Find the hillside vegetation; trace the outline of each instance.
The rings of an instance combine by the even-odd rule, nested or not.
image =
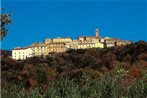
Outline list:
[[[37,57],[33,57],[26,60],[20,61],[15,61],[11,59],[6,57],[2,59],[1,64],[1,73],[2,97],[7,98],[25,98],[23,97],[32,98],[146,98],[147,96],[147,42],[142,41],[134,43],[129,45],[125,46],[114,47],[101,49],[97,48],[88,49],[70,50],[66,52],[62,53],[51,53],[45,57],[43,56]]]

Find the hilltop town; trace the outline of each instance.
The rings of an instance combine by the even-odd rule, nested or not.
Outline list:
[[[32,44],[32,45],[20,48],[21,47],[14,48],[12,51],[12,59],[19,60],[23,60],[32,57],[36,56],[47,55],[52,52],[64,52],[71,49],[76,49],[74,50],[80,49],[97,48],[112,47],[117,46],[126,45],[131,43],[131,41],[123,40],[120,39],[107,37],[103,38],[99,35],[99,29],[96,29],[95,34],[95,36],[79,36],[78,39],[74,40],[72,38],[68,37],[58,37],[53,39],[47,38],[46,38],[44,42],[37,43],[37,42]]]

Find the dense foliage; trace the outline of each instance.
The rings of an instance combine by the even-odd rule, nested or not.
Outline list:
[[[0,29],[0,36],[1,34],[0,39],[2,40],[6,35],[8,31],[7,26],[7,25],[11,23],[10,14],[0,14],[0,26],[1,24]]]
[[[45,98],[146,98],[147,96],[147,85],[143,82],[145,82],[145,76],[142,80],[138,80],[134,79],[134,80],[130,85],[125,88],[121,88],[120,86],[121,80],[122,82],[123,75],[114,73],[113,75],[108,78],[107,75],[104,75],[100,78],[102,79],[94,79],[96,80],[91,79],[88,77],[83,76],[82,79],[84,83],[77,83],[73,80],[62,79],[58,79],[54,81],[49,83],[48,86],[45,86],[41,88],[40,87],[36,87],[35,89],[27,91],[20,86],[13,86],[5,88],[3,86],[2,91],[2,97],[5,98]]]
[[[40,97],[49,98],[143,98],[147,97],[147,43],[142,41],[134,43],[130,45],[118,47],[114,47],[101,49],[92,48],[94,49],[76,50],[70,50],[64,53],[50,53],[48,56],[34,57],[21,61],[15,61],[9,58],[2,58],[1,74],[2,80],[1,79],[2,89],[2,96],[5,98],[27,97],[32,98],[42,98]]]
[[[12,52],[8,50],[6,50],[0,49],[1,53],[1,58],[7,58],[11,57]]]

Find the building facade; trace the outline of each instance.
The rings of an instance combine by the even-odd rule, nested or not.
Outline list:
[[[53,39],[47,38],[43,41],[45,42],[38,42],[34,43],[26,48],[14,48],[12,51],[12,58],[16,60],[21,60],[31,57],[36,56],[40,56],[44,55],[43,56],[47,55],[52,52],[64,52],[70,49],[81,49],[96,48],[100,48],[109,47],[125,45],[132,43],[129,41],[122,40],[114,38],[107,37],[103,38],[100,36],[99,35],[99,29],[96,29],[95,34],[95,36],[79,36],[78,39],[74,40],[70,39],[72,38],[66,37],[59,37],[52,40]]]
[[[81,43],[79,44],[78,45],[78,49],[86,49],[91,48],[95,48],[95,43]]]
[[[63,42],[65,43],[73,41],[72,40],[72,39],[68,37],[60,37],[53,39],[53,41],[54,43]]]
[[[14,48],[12,51],[12,59],[19,60],[23,60],[28,58],[33,57],[33,52],[31,48]]]
[[[106,37],[105,36],[104,41],[106,45],[106,47],[120,46],[127,45],[127,44],[131,44],[131,41],[122,40],[117,38],[114,38]]]
[[[52,43],[52,40],[48,38],[46,38],[44,42],[45,44],[49,44]]]
[[[67,49],[78,49],[78,45],[82,42],[79,40],[74,40],[71,42],[65,44],[67,45],[65,45]]]
[[[67,49],[65,45],[65,43],[61,42],[57,42],[55,43],[49,43],[51,44],[47,45],[48,53],[53,52],[65,52]]]
[[[48,50],[46,44],[44,43],[34,43],[30,46],[29,46],[33,51],[33,56],[37,56],[46,55],[48,54]]]

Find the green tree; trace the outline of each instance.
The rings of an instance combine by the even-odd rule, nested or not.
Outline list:
[[[3,39],[6,35],[8,31],[7,26],[7,25],[11,23],[10,14],[6,13],[1,13],[0,16],[0,25],[1,23],[0,31],[1,37],[0,35],[0,40],[4,40]]]

